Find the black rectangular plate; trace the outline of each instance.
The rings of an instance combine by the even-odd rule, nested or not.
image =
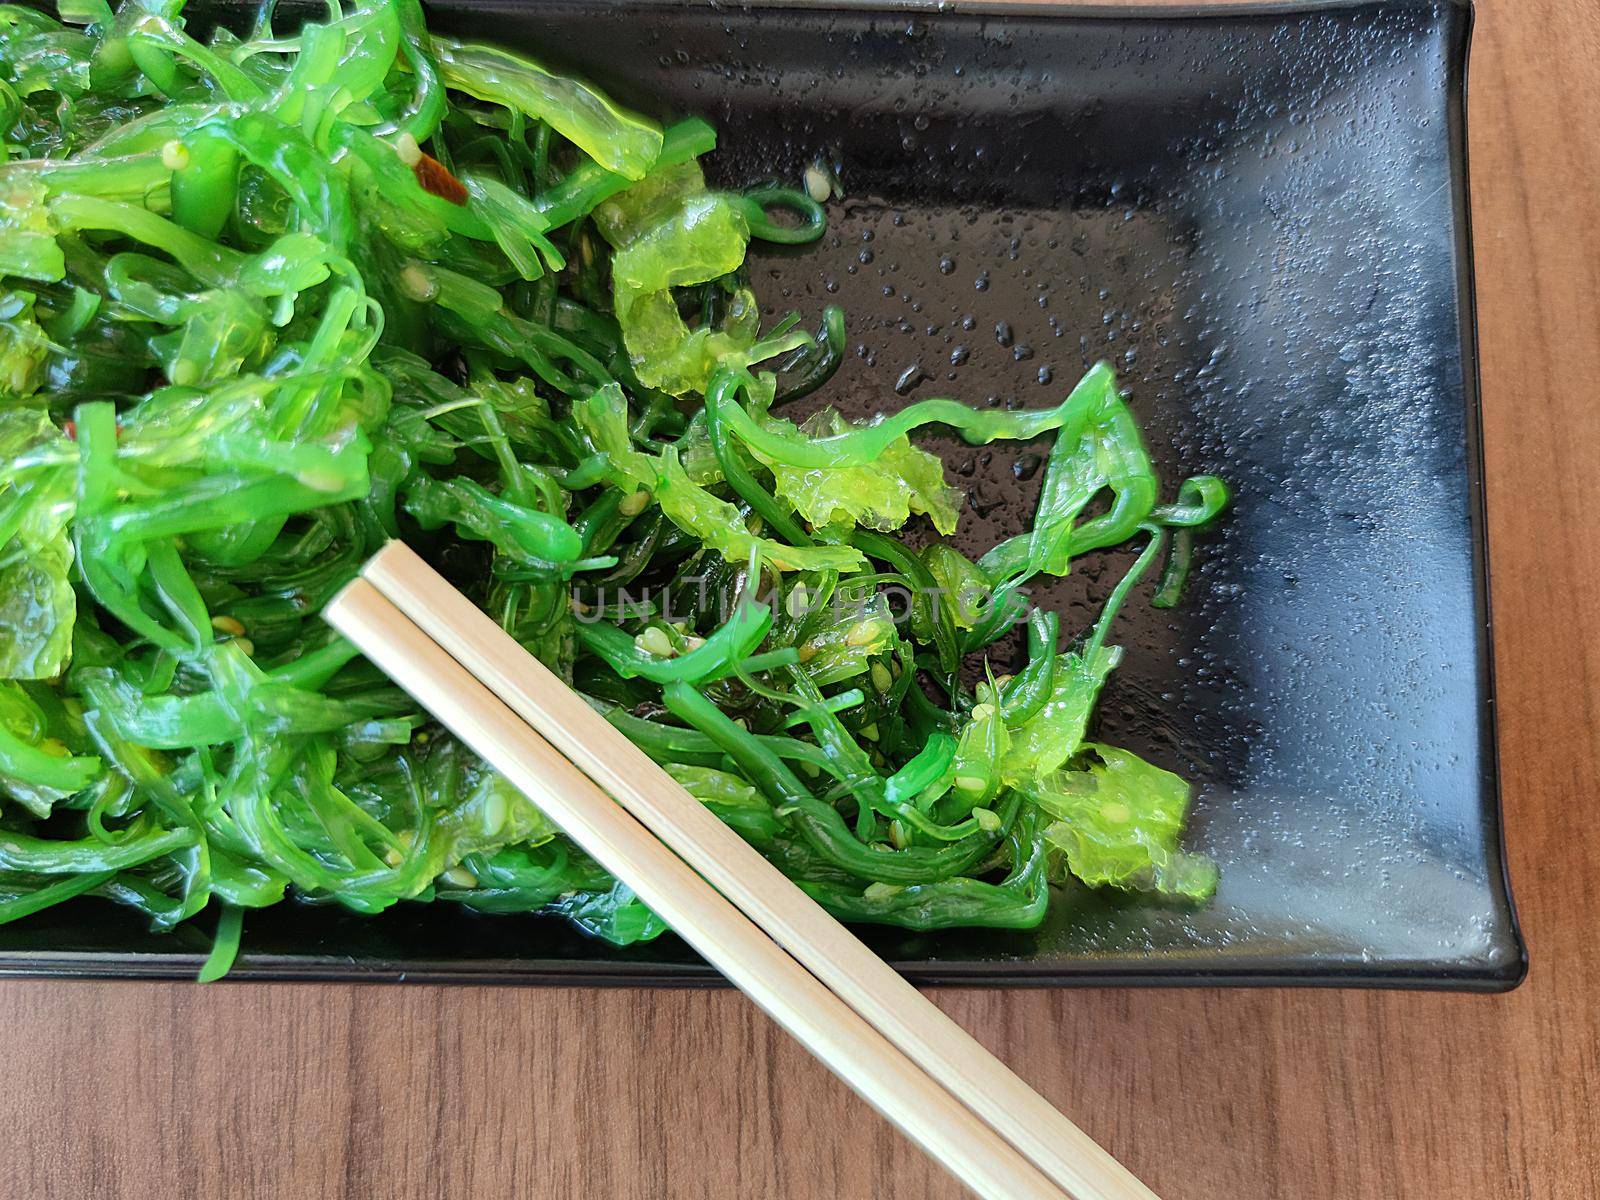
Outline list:
[[[1129,654],[1104,695],[1099,732],[1196,782],[1192,843],[1222,865],[1216,901],[1198,910],[1079,890],[1058,895],[1044,928],[1029,933],[864,931],[873,945],[917,981],[992,984],[1318,984],[1504,989],[1520,981],[1526,964],[1504,876],[1495,763],[1463,123],[1468,7],[1408,0],[1319,7],[1132,11],[1024,5],[939,11],[920,7],[443,0],[429,9],[437,27],[529,49],[658,114],[703,113],[722,133],[710,170],[724,184],[795,177],[822,151],[840,159],[847,198],[830,206],[831,234],[819,247],[757,254],[755,279],[771,312],[842,303],[858,350],[824,394],[851,415],[891,408],[908,367],[925,378],[906,392],[1051,403],[1097,358],[1119,368],[1167,481],[1210,470],[1236,484],[1237,504],[1206,543],[1187,605],[1165,613],[1136,604],[1118,630]],[[700,984],[716,978],[676,939],[616,951],[550,919],[479,916],[408,904],[378,918],[288,904],[250,916],[236,977]],[[129,914],[86,900],[0,930],[0,973],[192,976],[208,931],[150,934]],[[972,496],[963,536],[984,545],[1027,522],[1035,480],[1025,455],[945,444],[947,463]],[[1044,596],[1081,628],[1121,562],[1085,564]]]

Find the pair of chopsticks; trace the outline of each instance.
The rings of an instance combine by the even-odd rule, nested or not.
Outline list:
[[[1145,1186],[808,897],[404,544],[392,541],[326,608],[325,618],[452,732],[534,801],[570,838],[627,885],[686,941],[885,1117],[978,1195],[996,1200],[1157,1200]]]

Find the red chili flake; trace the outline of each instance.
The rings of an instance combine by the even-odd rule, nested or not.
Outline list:
[[[462,183],[435,158],[423,152],[413,168],[414,175],[423,189],[454,204],[464,206],[468,200],[468,192]]]
[[[77,441],[77,428],[75,420],[69,418],[62,421],[61,427],[63,435],[70,440]],[[118,421],[114,426],[116,438],[120,439],[124,432],[124,425]]]

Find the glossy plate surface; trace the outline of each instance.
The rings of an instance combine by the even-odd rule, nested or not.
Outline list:
[[[847,198],[830,206],[831,234],[820,247],[758,254],[754,281],[774,312],[843,304],[856,352],[822,396],[855,416],[933,394],[1051,403],[1097,358],[1118,366],[1169,486],[1188,473],[1218,472],[1237,484],[1237,506],[1204,544],[1186,605],[1164,613],[1136,603],[1118,630],[1129,654],[1102,698],[1099,732],[1196,782],[1191,844],[1222,864],[1217,900],[1200,911],[1078,890],[1059,896],[1046,925],[1033,933],[865,934],[915,979],[980,983],[1343,984],[1501,989],[1520,980],[1525,960],[1503,874],[1495,768],[1462,117],[1469,10],[1447,2],[1143,12],[1022,6],[941,12],[919,7],[446,1],[430,7],[437,27],[527,47],[660,114],[703,113],[722,131],[711,172],[730,185],[797,176],[821,151],[840,160]],[[708,970],[674,939],[617,952],[550,919],[486,917],[412,904],[377,919],[289,904],[250,916],[236,977],[705,982]],[[155,935],[104,903],[79,902],[0,930],[0,971],[191,976],[208,931]],[[1037,456],[940,446],[972,501],[963,536],[984,546],[1029,520]],[[1122,564],[1098,561],[1043,594],[1079,628]]]

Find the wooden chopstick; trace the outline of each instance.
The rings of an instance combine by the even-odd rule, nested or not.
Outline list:
[[[403,543],[393,541],[367,562],[362,574],[448,652],[836,994],[1077,1200],[1156,1200],[1155,1194],[1099,1145],[1027,1085],[706,808]]]
[[[443,724],[507,778],[604,867],[626,883],[684,939],[877,1110],[978,1195],[992,1200],[1062,1200],[1063,1194],[1028,1161],[834,995],[550,745],[365,580],[355,580],[326,607],[324,617]]]

